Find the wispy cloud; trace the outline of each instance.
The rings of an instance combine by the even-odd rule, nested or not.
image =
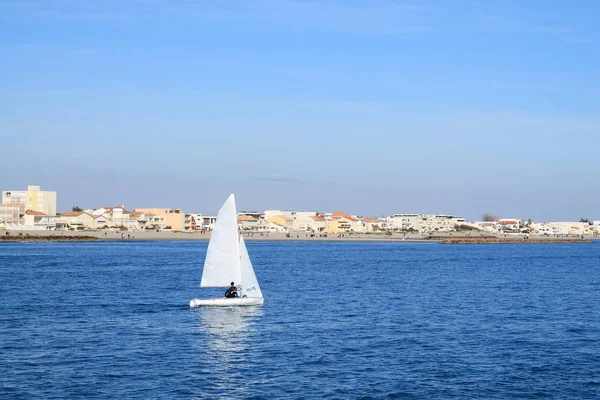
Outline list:
[[[307,182],[297,178],[290,177],[280,174],[272,174],[270,175],[256,176],[248,177],[248,180],[255,181],[262,181],[278,183],[304,184]]]

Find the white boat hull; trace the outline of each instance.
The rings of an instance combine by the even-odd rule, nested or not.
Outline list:
[[[264,298],[260,297],[245,297],[227,298],[221,297],[223,298],[201,299],[192,299],[190,302],[190,307],[213,306],[245,306],[262,305],[264,302]]]

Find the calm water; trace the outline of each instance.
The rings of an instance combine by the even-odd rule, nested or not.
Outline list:
[[[207,243],[173,242],[117,242],[113,243],[33,244],[0,244],[0,397],[5,398],[418,398],[599,398],[600,390],[600,243],[582,244],[447,246],[431,244],[366,243],[251,243],[247,245],[266,299],[262,308],[189,309],[189,299],[224,292],[197,288]]]

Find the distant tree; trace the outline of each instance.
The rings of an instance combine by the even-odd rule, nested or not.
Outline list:
[[[499,219],[496,215],[488,213],[486,213],[482,215],[482,220],[485,222],[494,222],[498,220]]]
[[[590,224],[590,222],[588,218],[580,218],[579,222],[586,223]]]
[[[481,231],[481,229],[475,226],[467,224],[455,224],[454,227],[456,231]]]
[[[77,206],[73,206],[72,209],[72,211],[78,212],[82,212],[83,210],[83,209]]]

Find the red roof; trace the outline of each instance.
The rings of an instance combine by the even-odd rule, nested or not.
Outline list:
[[[312,219],[318,221],[326,221],[324,220],[326,219],[321,216],[311,216]]]
[[[340,211],[337,211],[332,213],[332,214],[335,220],[336,219],[342,218],[342,217],[351,221],[356,221],[358,220],[352,217],[348,214],[344,212]]]
[[[24,213],[27,215],[30,215],[45,216],[46,214],[42,212],[33,210],[28,210]]]
[[[69,211],[62,214],[60,215],[63,217],[76,217],[82,215],[80,214],[84,214],[84,212],[80,211]]]

